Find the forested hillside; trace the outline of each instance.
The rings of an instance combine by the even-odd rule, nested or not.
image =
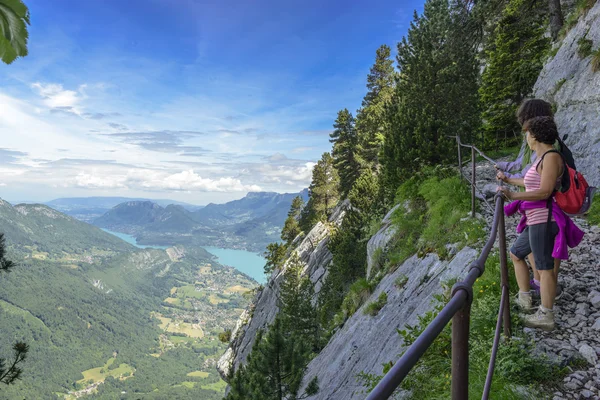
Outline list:
[[[447,0],[428,0],[421,15],[416,13],[407,35],[398,42],[393,62],[391,48],[385,44],[376,51],[374,63],[367,78],[367,93],[358,111],[340,110],[333,124],[332,151],[324,154],[313,170],[307,205],[292,205],[282,234],[285,244],[272,243],[268,248],[269,290],[259,293],[253,302],[259,323],[245,319],[222,362],[231,390],[226,399],[336,398],[333,393],[364,399],[365,392],[349,390],[359,378],[366,391],[392,366],[387,364],[354,376],[342,375],[337,383],[345,387],[338,392],[331,379],[320,380],[321,376],[340,375],[341,371],[325,370],[328,361],[317,358],[335,335],[362,334],[344,328],[346,321],[361,308],[366,315],[375,316],[387,305],[389,291],[403,291],[410,278],[402,274],[394,274],[395,283],[388,278],[413,254],[418,259],[432,253],[441,263],[466,245],[476,246],[484,235],[482,220],[465,218],[469,207],[469,193],[456,172],[456,135],[497,157],[514,154],[523,139],[514,113],[523,99],[533,95],[533,88],[545,62],[554,55],[568,31],[596,2],[582,1],[561,11],[560,1],[534,2],[523,0],[489,0],[470,2]],[[403,387],[417,398],[436,398],[449,390],[439,360],[433,355],[421,363],[418,374],[405,381]],[[528,384],[543,379],[524,364],[515,365],[516,371],[501,371],[498,381]],[[411,343],[432,317],[432,312],[419,317],[420,325],[398,332],[406,343]],[[345,355],[328,348],[333,365],[354,359],[355,350]],[[529,357],[524,348],[505,355],[516,363]],[[337,337],[336,350],[344,344],[361,342],[359,337]],[[518,398],[519,394],[497,383],[504,398]],[[411,281],[413,291],[433,278],[426,272],[419,285]],[[312,359],[319,362],[310,369],[311,375],[301,378]],[[494,321],[485,321],[478,329],[493,330]],[[437,281],[438,299],[443,299],[443,282]],[[316,243],[307,239],[326,228]],[[373,243],[374,252],[367,259],[367,245]],[[379,297],[362,307],[374,291]],[[376,355],[381,349],[377,343],[363,344],[374,347]],[[307,259],[299,268],[297,254]],[[388,323],[401,324],[388,314]],[[312,265],[316,258],[323,258],[323,264]],[[346,210],[342,222],[335,216]],[[365,326],[365,317],[354,320]],[[310,255],[303,246],[313,245]],[[306,297],[313,297],[313,303],[305,304]],[[482,320],[490,313],[480,310]],[[286,321],[303,321],[292,325]]]
[[[16,340],[26,342],[30,348],[22,379],[13,385],[0,388],[0,398],[24,398],[28,399],[71,398],[86,393],[103,398],[137,398],[143,393],[146,398],[219,399],[224,387],[213,365],[225,347],[217,338],[227,329],[232,329],[236,319],[247,303],[243,293],[252,289],[255,283],[232,268],[223,267],[212,261],[212,256],[203,250],[180,246],[164,250],[138,249],[99,229],[41,205],[11,205],[1,200],[0,217],[8,251],[6,258],[16,263],[11,271],[0,276],[0,324],[3,328],[0,343],[3,358],[10,359],[9,351]]]

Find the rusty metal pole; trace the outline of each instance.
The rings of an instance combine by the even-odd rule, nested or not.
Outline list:
[[[463,179],[462,166],[462,158],[461,153],[460,138],[458,134],[456,137],[458,152],[458,164],[461,181]]]
[[[499,216],[498,236],[499,240],[500,263],[501,277],[501,283],[502,287],[506,287],[507,293],[510,293],[508,271],[506,239],[505,220],[503,211]],[[503,314],[503,321],[505,338],[510,339],[511,337],[511,322],[509,301],[506,301],[504,305]],[[502,199],[501,204],[505,203]]]
[[[472,216],[474,219],[475,215],[475,193],[476,177],[476,173],[475,152],[475,148],[471,146],[472,172],[472,203]]]
[[[452,322],[452,400],[468,400],[469,372],[469,340],[470,312],[471,302],[467,301],[463,307],[454,315]]]

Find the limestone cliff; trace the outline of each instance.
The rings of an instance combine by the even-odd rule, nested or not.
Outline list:
[[[274,271],[264,288],[257,293],[249,309],[243,313],[236,327],[232,332],[232,338],[228,349],[218,362],[217,368],[222,377],[226,380],[232,369],[237,369],[239,365],[244,363],[252,348],[257,331],[266,327],[273,321],[278,311],[277,297],[287,264],[282,269]],[[315,287],[315,294],[319,293],[327,273],[327,269],[332,259],[332,255],[327,246],[329,241],[332,228],[340,225],[349,203],[345,201],[336,207],[327,225],[321,222],[317,223],[305,237],[296,239],[299,243],[293,245],[305,267],[303,271],[304,276],[309,276]]]
[[[545,65],[534,88],[535,95],[552,102],[557,108],[555,117],[561,136],[565,134],[569,135],[566,143],[573,152],[576,160],[578,169],[582,171],[591,185],[600,186],[600,72],[593,73],[591,66],[591,57],[581,58],[578,53],[578,41],[583,38],[593,41],[593,50],[600,48],[600,2],[596,2],[595,6],[571,29],[561,43],[557,53]]]

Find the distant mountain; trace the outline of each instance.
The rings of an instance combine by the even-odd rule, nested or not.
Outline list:
[[[195,211],[204,207],[187,203],[166,199],[127,198],[127,197],[81,197],[79,198],[59,198],[43,204],[45,204],[59,211],[67,214],[85,222],[91,222],[101,216],[114,207],[122,203],[131,202],[139,202],[150,201],[164,207],[172,204],[184,207],[187,211]]]
[[[280,233],[293,199],[300,194],[306,202],[309,192],[305,190],[299,193],[284,194],[265,192],[250,193],[242,199],[222,204],[210,204],[196,211],[191,212],[183,207],[175,205],[170,205],[164,208],[155,203],[146,201],[129,201],[116,206],[102,216],[92,222],[99,227],[134,235],[140,244],[157,244],[161,245],[188,244],[234,248],[242,248],[255,251],[263,251],[267,243],[279,240]]]
[[[86,253],[90,254],[94,249],[99,254],[107,255],[114,252],[133,251],[134,247],[119,239],[93,226],[59,212],[45,205],[39,204],[21,204],[13,206],[0,198],[0,230],[6,234],[8,244],[17,244],[22,252],[30,253],[32,257],[43,259],[51,257],[60,257],[65,253],[82,255]]]

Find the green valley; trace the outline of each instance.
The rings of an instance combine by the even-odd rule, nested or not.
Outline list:
[[[215,363],[227,346],[218,339],[218,334],[232,328],[248,302],[244,294],[254,289],[256,282],[234,269],[216,264],[209,253],[200,248],[178,246],[165,249],[138,249],[101,230],[42,205],[12,205],[0,200],[0,231],[5,232],[9,258],[17,264],[12,271],[0,276],[0,321],[3,331],[0,341],[1,357],[8,358],[13,341],[25,341],[30,347],[21,381],[0,389],[0,398],[50,399],[57,398],[71,399],[80,397],[108,399],[172,399],[216,399],[222,397],[225,386],[215,368]]]

